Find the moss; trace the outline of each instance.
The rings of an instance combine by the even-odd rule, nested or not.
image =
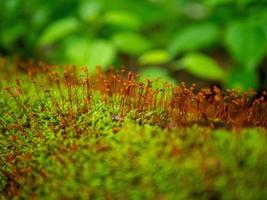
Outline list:
[[[93,80],[75,84],[76,78],[68,73],[64,75],[62,79],[54,73],[52,81],[46,72],[30,78],[21,72],[15,71],[22,77],[14,81],[13,87],[0,91],[0,131],[0,191],[2,199],[141,199],[262,199],[266,197],[267,177],[267,147],[267,136],[263,117],[266,113],[255,115],[258,121],[247,126],[239,117],[240,107],[235,107],[233,114],[233,126],[229,127],[225,126],[214,127],[215,121],[219,120],[212,115],[214,101],[205,103],[208,110],[208,119],[201,117],[202,123],[195,121],[196,111],[188,107],[182,107],[178,110],[179,103],[192,98],[193,92],[181,86],[183,93],[166,93],[174,90],[166,86],[164,95],[158,96],[144,84],[135,88],[137,93],[126,90],[128,85],[121,87],[124,83],[133,84],[131,76],[125,79],[121,78],[115,74],[101,74]],[[254,105],[265,106],[265,100],[259,102],[250,100],[250,107],[246,103],[242,108],[247,112]],[[231,93],[238,101],[249,97]],[[8,84],[2,81],[1,86],[13,85],[11,80]],[[226,124],[231,120],[220,116]],[[115,85],[109,85],[114,80],[119,82]],[[173,107],[166,102],[173,102]],[[88,87],[89,82],[95,84]],[[178,120],[185,120],[181,124]],[[157,101],[155,105],[153,99]],[[175,112],[170,111],[175,108]]]

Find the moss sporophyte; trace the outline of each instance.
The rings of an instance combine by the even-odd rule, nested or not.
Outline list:
[[[0,67],[1,75],[0,98],[0,197],[4,199],[170,199],[262,199],[266,198],[267,162],[267,133],[267,108],[266,93],[258,94],[254,92],[241,92],[234,90],[222,90],[216,86],[197,90],[194,84],[187,87],[185,82],[175,86],[165,82],[161,88],[156,88],[153,81],[138,82],[135,74],[124,70],[104,72],[99,71],[94,75],[90,75],[87,69],[79,70],[74,67],[58,67],[54,65],[15,62],[11,64],[1,58]]]
[[[92,108],[99,106],[103,109],[110,113],[111,118],[116,119],[122,119],[126,117],[130,117],[142,123],[148,121],[161,127],[166,128],[185,126],[190,126],[195,123],[204,125],[205,124],[213,126],[220,125],[230,127],[267,127],[267,108],[266,93],[259,95],[253,92],[242,93],[235,90],[222,90],[215,86],[210,88],[205,88],[195,91],[195,83],[187,88],[184,82],[176,86],[171,84],[165,83],[162,88],[153,88],[153,81],[138,82],[135,75],[131,72],[127,73],[123,70],[118,72],[113,71],[104,73],[99,71],[96,75],[90,76],[85,68],[84,73],[79,73],[74,69],[68,68],[63,72],[55,71],[57,67],[44,64],[36,68],[27,67],[29,75],[22,78],[15,78],[13,86],[4,88],[9,95],[4,98],[12,98],[18,108],[23,111],[21,114],[27,115],[35,113],[32,109],[40,108],[43,112],[47,112],[60,119],[61,128],[65,129],[67,127],[77,128],[77,117],[92,111]],[[32,106],[33,102],[38,105]]]

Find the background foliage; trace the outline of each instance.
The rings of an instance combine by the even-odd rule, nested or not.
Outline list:
[[[225,87],[231,87],[263,89],[267,87],[266,69],[267,29],[267,4],[265,0],[124,0],[49,0],[45,1],[27,0],[0,0],[0,55],[18,55],[24,58],[32,58],[44,60],[51,62],[74,64],[80,66],[86,65],[93,72],[97,64],[106,69],[111,65],[119,66],[124,65],[131,70],[138,71],[143,77],[147,75],[159,76],[163,79],[173,82],[179,81],[196,82],[206,85],[213,83],[220,84]]]

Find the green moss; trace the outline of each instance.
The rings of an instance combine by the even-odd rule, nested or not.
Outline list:
[[[58,101],[61,111],[57,115],[57,108],[49,97],[41,91],[37,93],[31,81],[24,81],[25,94],[19,96],[19,104],[7,92],[0,90],[0,191],[2,199],[131,199],[264,199],[267,194],[266,190],[267,184],[267,135],[265,129],[257,128],[244,128],[236,131],[223,128],[217,129],[195,125],[187,127],[162,128],[159,123],[154,123],[153,115],[162,115],[160,119],[165,120],[164,110],[159,109],[153,110],[147,110],[143,113],[138,113],[132,109],[123,116],[119,115],[119,101],[114,105],[108,102],[104,102],[101,95],[96,90],[89,109],[87,112],[78,111],[80,105],[73,103],[73,115],[69,113],[70,101],[63,104],[60,92],[52,85],[50,89]],[[63,90],[66,100],[68,96],[67,90]],[[61,121],[65,119],[65,124]]]
[[[260,199],[266,195],[266,173],[267,137],[264,131],[255,129],[245,130],[238,134],[219,130],[215,131],[204,128],[198,127],[168,131],[149,125],[140,126],[133,122],[128,121],[121,124],[121,129],[115,134],[110,134],[96,138],[87,133],[77,136],[70,134],[66,137],[61,133],[45,129],[38,134],[29,128],[27,137],[16,131],[10,131],[1,135],[1,143],[5,148],[1,150],[1,157],[2,161],[1,170],[6,176],[2,176],[1,189],[6,198],[14,196],[12,184],[20,197],[25,198],[31,196],[48,199],[61,199],[65,197],[76,199],[104,199],[108,198],[115,199],[154,199],[162,197],[169,199],[207,199],[212,198],[233,199]],[[96,129],[102,134],[100,126]]]

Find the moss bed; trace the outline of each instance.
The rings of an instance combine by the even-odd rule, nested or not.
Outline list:
[[[0,105],[0,199],[135,199],[172,200],[185,199],[267,199],[267,171],[266,94],[256,96],[253,92],[244,94],[231,91],[221,91],[217,88],[193,93],[194,88],[188,89],[182,85],[174,87],[164,83],[162,88],[155,88],[153,82],[137,83],[133,75],[124,76],[117,73],[100,73],[96,76],[90,76],[85,72],[82,79],[74,69],[64,72],[42,63],[37,68],[26,65],[29,75],[23,71],[25,64],[11,64],[2,58],[1,63]]]

